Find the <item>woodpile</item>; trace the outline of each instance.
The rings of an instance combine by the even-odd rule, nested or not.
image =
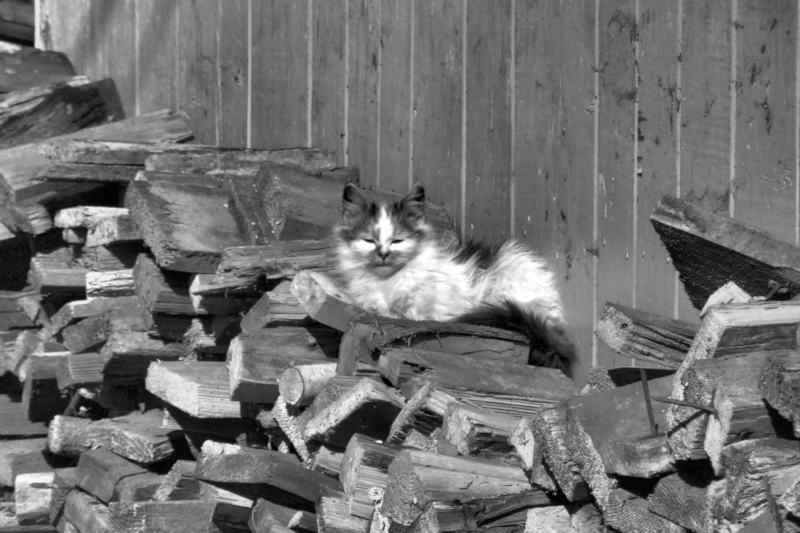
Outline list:
[[[330,227],[338,220],[343,183],[358,182],[358,170],[335,168],[333,155],[316,149],[240,150],[190,144],[191,133],[180,115],[165,112],[100,124],[87,120],[66,131],[60,121],[0,150],[4,263],[27,262],[27,279],[3,278],[1,298],[0,484],[7,498],[0,505],[0,531],[159,532],[397,532],[470,531],[523,532],[800,531],[800,356],[798,352],[800,250],[678,199],[665,198],[651,217],[703,319],[699,326],[610,303],[597,325],[597,337],[637,366],[592,369],[583,391],[559,371],[531,365],[528,339],[503,329],[454,323],[416,322],[371,316],[354,306],[326,273],[331,264]],[[94,85],[89,81],[48,82],[22,91],[49,95]],[[428,214],[446,241],[454,238],[451,221],[440,207],[428,205]],[[0,96],[0,104],[19,98],[19,91]]]

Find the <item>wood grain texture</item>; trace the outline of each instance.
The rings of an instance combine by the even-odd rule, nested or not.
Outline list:
[[[248,57],[251,52],[248,48],[248,30],[250,22],[248,18],[247,3],[241,1],[233,2],[219,1],[219,21],[221,36],[219,44],[219,58],[218,62],[220,90],[219,113],[219,145],[243,148],[247,146],[247,113],[248,81],[251,74],[248,70]]]
[[[290,0],[276,0],[268,2],[253,2],[252,7],[252,50],[251,97],[252,101],[251,122],[251,148],[286,148],[307,145],[308,66],[308,11],[309,3]]]
[[[361,185],[367,188],[378,186],[378,145],[380,64],[379,59],[381,55],[380,32],[380,21],[381,3],[373,0],[349,0],[348,27],[349,48],[348,109],[346,136],[348,136],[347,164],[358,167],[361,172]]]
[[[176,109],[178,100],[177,74],[178,60],[178,2],[163,3],[157,0],[142,0],[136,4],[138,19],[137,35],[139,63],[137,77],[138,81],[136,115],[165,108]]]
[[[180,0],[178,4],[178,50],[176,82],[179,89],[176,93],[176,101],[178,108],[186,112],[188,122],[198,141],[205,144],[217,144],[219,95],[218,62],[218,26],[219,0]]]
[[[472,2],[467,4],[466,51],[466,141],[465,219],[462,234],[484,239],[488,242],[498,244],[510,237],[511,141],[512,143],[510,90],[511,78],[511,16],[510,3],[492,3]]]
[[[568,332],[575,343],[580,363],[576,371],[576,382],[584,383],[591,364],[595,305],[591,302],[594,279],[593,196],[594,185],[589,186],[594,170],[591,154],[593,150],[594,50],[595,7],[587,2],[569,1],[560,6],[550,2],[516,2],[516,105],[515,172],[516,176],[515,211],[515,231],[517,238],[532,245],[550,264],[556,273],[557,283],[562,295],[569,325]]]
[[[465,3],[454,0],[415,0],[414,15],[415,51],[413,105],[413,145],[412,180],[424,184],[428,201],[443,205],[451,217],[457,221],[461,221],[461,173],[462,151],[461,147],[463,54],[461,22]]]
[[[636,308],[670,317],[674,310],[674,269],[669,262],[669,258],[657,235],[648,223],[653,207],[664,194],[675,194],[677,184],[678,121],[679,99],[677,89],[677,80],[679,53],[678,30],[682,21],[678,19],[678,1],[645,0],[641,2],[638,26],[638,93],[639,105],[637,123],[638,150],[636,168],[639,177],[636,204],[636,240],[634,244],[636,256],[635,289]]]
[[[379,132],[380,154],[378,164],[378,177],[377,184],[380,188],[404,194],[408,191],[409,183],[410,149],[409,141],[410,129],[410,78],[412,74],[412,2],[381,2],[380,37],[381,47],[380,60],[380,109]]]
[[[797,3],[787,0],[766,3],[750,0],[743,0],[737,5],[735,86],[737,91],[734,196],[734,216],[745,223],[766,230],[784,240],[794,243],[796,236],[796,223],[786,223],[796,220],[795,192],[797,185],[795,162],[797,127],[794,114],[787,111],[796,105],[796,95]]]
[[[114,80],[119,98],[126,117],[136,116],[136,92],[135,35],[136,29],[134,23],[136,6],[134,0],[124,0],[119,2],[89,2],[89,19],[85,27],[90,28],[89,33],[93,52],[87,65],[87,74],[96,79],[107,77]]]
[[[636,123],[635,108],[638,87],[634,65],[637,34],[637,24],[634,1],[629,0],[624,2],[601,2],[598,22],[600,30],[599,51],[599,86],[598,167],[597,228],[598,240],[597,309],[612,301],[625,305],[633,305],[633,281],[636,244],[633,240],[633,212],[636,187],[634,173],[635,127]],[[621,366],[629,362],[601,344],[598,348],[597,364],[604,366]]]
[[[345,123],[345,102],[347,87],[346,53],[345,42],[347,29],[347,2],[343,0],[318,0],[312,4],[312,54],[311,58],[312,78],[311,105],[311,146],[330,150],[335,153],[338,166],[344,165],[345,157],[346,132]]]

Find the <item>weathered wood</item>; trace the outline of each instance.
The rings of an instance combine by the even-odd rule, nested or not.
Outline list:
[[[292,456],[273,451],[234,446],[231,453],[216,453],[212,446],[204,445],[203,453],[198,461],[195,473],[196,478],[214,482],[258,484],[267,484],[288,492],[311,502],[315,501],[322,490],[342,490],[341,484],[336,480],[306,469]]]
[[[31,421],[22,410],[20,400],[22,388],[16,377],[11,374],[0,375],[0,385],[7,394],[0,395],[0,437],[33,437],[47,434],[47,425],[45,421]]]
[[[32,87],[51,84],[67,80],[75,75],[75,71],[67,56],[63,52],[47,51],[29,47],[25,47],[16,52],[0,54],[0,67],[5,74],[0,87],[0,93],[7,93],[27,89]]]
[[[797,351],[793,350],[786,353],[777,352],[769,355],[763,366],[759,382],[759,390],[766,402],[785,418],[792,421],[795,436],[800,436],[800,355]]]
[[[64,508],[64,518],[74,525],[79,533],[102,533],[110,530],[110,514],[107,507],[90,495],[80,491],[74,490],[67,496]]]
[[[676,467],[674,458],[669,447],[666,435],[662,434],[658,436],[646,438],[634,442],[611,440],[601,444],[598,451],[602,458],[607,472],[622,476],[641,478],[653,478],[674,471]]]
[[[54,217],[54,226],[61,228],[92,228],[102,220],[108,218],[115,218],[129,215],[128,209],[112,207],[88,206],[78,206],[59,210]]]
[[[133,269],[134,286],[136,294],[141,298],[148,310],[152,313],[185,314],[192,315],[196,313],[188,289],[190,281],[188,274],[162,270],[148,254],[139,254]]]
[[[48,472],[53,470],[48,464],[45,450],[48,439],[40,438],[29,439],[9,440],[0,441],[0,486],[13,487],[16,477],[21,474],[27,473]]]
[[[245,416],[249,414],[244,405],[230,400],[228,371],[224,363],[208,362],[196,362],[192,363],[177,361],[175,362],[151,363],[147,371],[146,386],[148,391],[193,416],[205,418],[227,418]]]
[[[411,396],[393,422],[386,440],[391,443],[398,444],[403,443],[412,431],[418,432],[426,437],[438,428],[442,427],[445,414],[449,403],[457,401],[450,393],[438,388],[432,382],[424,382],[413,396]]]
[[[49,521],[54,478],[55,472],[44,472],[40,473],[21,474],[16,477],[14,486],[15,506],[15,512],[18,522],[24,525],[28,524],[45,523]]]
[[[102,502],[106,504],[114,498],[118,483],[125,477],[148,473],[145,468],[120,456],[113,452],[103,448],[99,448],[85,451],[81,453],[76,472],[78,486]]]
[[[674,377],[674,386],[670,398],[683,401],[686,395],[684,377],[685,372],[698,360],[768,350],[786,350],[795,349],[797,345],[797,330],[800,323],[800,305],[794,302],[761,302],[763,303],[735,304],[709,308],[687,355]],[[694,408],[677,405],[670,407],[667,416],[667,429],[672,449],[677,460],[691,458],[691,450],[681,446],[681,440],[696,440],[690,434],[703,433],[707,417]]]
[[[179,430],[187,434],[204,436],[225,441],[240,441],[249,435],[258,433],[257,422],[250,418],[201,418],[192,416],[175,407],[167,406],[163,414],[163,418],[160,427],[166,430]]]
[[[357,513],[359,509],[370,508],[373,503],[369,495],[370,490],[374,487],[385,490],[389,480],[388,471],[390,464],[403,448],[396,445],[387,445],[360,434],[354,434],[347,445],[342,462],[340,478],[351,514]],[[370,518],[370,516],[362,516],[362,518]]]
[[[321,533],[368,533],[370,531],[370,521],[367,519],[351,515],[345,498],[343,494],[330,493],[326,494],[322,493],[316,502],[316,510],[318,530]]]
[[[190,533],[207,530],[212,523],[212,517],[215,510],[214,506],[205,501],[180,500],[155,502],[143,501],[121,502],[113,502],[109,504],[109,523],[113,532],[144,531],[155,533]]]
[[[492,361],[492,373],[485,372],[486,360],[480,356],[451,354],[416,348],[398,347],[384,348],[378,363],[378,371],[393,385],[403,387],[410,380],[428,380],[450,391],[455,395],[462,394],[466,397],[472,394],[509,400],[503,413],[526,412],[557,403],[577,392],[573,382],[557,369],[497,361]]]
[[[92,271],[113,271],[133,268],[137,258],[144,250],[143,246],[138,243],[116,243],[114,244],[91,247],[85,246],[81,248],[80,255],[77,259],[78,265],[85,267]]]
[[[528,339],[517,333],[502,329],[451,322],[413,321],[365,315],[352,321],[342,341],[337,372],[341,375],[350,374],[355,371],[359,362],[375,365],[383,348],[397,345],[407,346],[458,354],[472,355],[486,359],[527,364],[530,352],[530,343]]]
[[[716,305],[726,305],[734,303],[747,303],[751,301],[752,297],[744,291],[734,282],[730,281],[712,293],[707,300],[700,312],[700,317],[704,316],[709,307]]]
[[[724,492],[726,480],[713,481],[713,473],[707,468],[703,468],[702,464],[698,464],[695,468],[687,468],[675,473],[665,476],[658,481],[648,499],[648,509],[653,512],[671,521],[692,531],[707,531],[717,505]]]
[[[677,368],[685,356],[698,329],[696,325],[690,323],[668,318],[638,310],[623,305],[608,303],[597,323],[596,332],[597,337],[622,356],[634,358],[657,366],[661,365],[670,368]]]
[[[395,418],[404,405],[404,401],[393,391],[375,380],[365,378],[309,421],[305,428],[305,437],[345,448],[354,433],[359,433],[378,439],[385,439]]]
[[[84,228],[64,228],[61,233],[63,241],[68,244],[84,244],[86,241],[87,230]]]
[[[77,487],[76,467],[68,467],[66,468],[59,468],[54,471],[54,477],[52,485],[50,513],[49,520],[51,524],[57,524],[63,516],[64,507],[66,499],[69,493]]]
[[[125,269],[119,270],[100,272],[88,272],[86,275],[86,295],[89,300],[102,297],[114,298],[112,297],[130,296],[134,294],[134,283],[132,269]]]
[[[30,45],[34,45],[35,25],[36,25],[34,7],[31,3],[20,0],[14,0],[4,3],[0,9],[0,34],[13,40],[23,41]]]
[[[656,533],[664,532],[681,533],[687,533],[684,528],[649,511],[646,500],[633,493],[621,488],[614,488],[604,506],[598,501],[598,505],[603,509],[603,517],[606,524],[623,533],[637,533],[641,532]]]
[[[245,313],[261,294],[261,290],[255,286],[249,285],[242,286],[238,285],[217,284],[213,283],[214,274],[193,274],[190,280],[189,291],[196,314],[231,315],[237,315]]]
[[[86,246],[96,246],[120,243],[142,242],[143,238],[142,234],[132,217],[128,214],[121,214],[113,216],[104,217],[91,226],[86,237]]]
[[[519,423],[519,418],[505,414],[501,414],[491,410],[479,408],[459,402],[451,402],[446,410],[443,421],[442,431],[446,437],[456,448],[461,455],[495,459],[501,461],[522,466],[523,463],[509,439]]]
[[[411,525],[432,502],[455,503],[473,498],[489,498],[515,494],[527,491],[531,488],[526,476],[520,468],[492,463],[488,463],[468,458],[445,456],[419,450],[404,450],[397,455],[388,470],[389,479],[382,506],[382,513],[400,525]]]
[[[85,279],[88,268],[82,268],[75,264],[65,251],[61,250],[50,254],[38,254],[31,258],[30,280],[35,290],[43,294],[54,293],[58,294],[81,295],[85,294]]]
[[[560,531],[568,531],[572,530],[571,515],[564,506],[551,506],[553,507],[532,508],[527,511],[527,517],[525,527],[525,533],[556,533]]]
[[[713,213],[681,199],[665,196],[654,210],[650,220],[667,248],[689,296],[697,309],[701,309],[711,293],[729,281],[733,281],[749,294],[757,296],[765,295],[770,292],[769,282],[772,281],[789,288],[792,295],[800,291],[800,272],[796,267],[800,258],[800,250],[795,246],[780,240],[768,233],[748,226],[736,220]]]
[[[159,265],[168,269],[188,272],[213,273],[220,261],[224,247],[244,245],[232,219],[225,207],[226,195],[220,191],[203,186],[157,182],[134,181],[128,185],[124,203],[129,209],[147,244],[151,249]]]
[[[69,351],[73,353],[80,353],[86,351],[94,346],[105,342],[110,334],[109,321],[106,315],[87,318],[73,325],[67,326],[62,330],[61,335],[64,344]]]
[[[254,507],[248,525],[253,533],[268,533],[271,531],[280,531],[275,529],[277,527],[284,527],[290,530],[301,529],[299,530],[317,531],[316,514],[305,511],[301,511],[280,505],[260,497]]]
[[[291,286],[291,292],[299,301],[310,317],[319,322],[343,332],[347,330],[351,321],[363,313],[362,309],[352,303],[345,293],[337,287],[333,280],[317,272],[302,271],[295,276]]]
[[[533,420],[529,418],[520,418],[508,439],[508,443],[513,446],[520,464],[529,474],[531,483],[544,489],[553,492],[558,491],[558,484],[555,478],[545,463],[543,453],[543,443],[534,436]]]
[[[169,172],[180,172],[192,174],[203,174],[228,171],[236,171],[246,175],[255,175],[263,162],[295,167],[305,172],[314,173],[333,169],[335,161],[332,153],[313,148],[274,150],[211,150],[216,147],[205,147],[207,154],[202,151],[182,153],[177,151],[151,154],[144,163],[148,171]]]
[[[279,379],[279,392],[289,405],[300,406],[309,405],[328,381],[336,375],[336,363],[315,363],[287,368],[281,375]]]
[[[274,242],[266,245],[226,247],[216,271],[215,283],[254,283],[262,276],[277,278],[290,277],[303,269],[328,270],[333,264],[334,242],[327,240],[298,240],[282,242]]]
[[[796,516],[800,516],[800,477],[798,477],[781,496],[779,502],[783,507]]]

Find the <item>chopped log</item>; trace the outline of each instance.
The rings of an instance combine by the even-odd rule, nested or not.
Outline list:
[[[647,501],[639,496],[621,488],[615,488],[611,492],[603,510],[603,516],[606,524],[623,533],[660,533],[664,532],[681,533],[687,533],[684,528],[651,512],[647,508]],[[603,507],[598,501],[598,506]]]
[[[79,76],[63,82],[59,82],[48,86],[41,86],[5,94],[3,100],[3,107],[0,115],[0,149],[7,149],[43,140],[52,137],[73,133],[88,127],[100,125],[121,118],[121,109],[115,109],[114,102],[107,96],[117,93],[112,80],[108,79],[92,82],[87,78]]]
[[[522,466],[522,461],[509,440],[514,431],[517,427],[520,419],[509,415],[456,402],[451,402],[448,406],[444,416],[442,430],[447,439],[453,444],[461,455],[494,459]]]
[[[461,396],[472,399],[476,396],[483,396],[486,400],[474,400],[479,406],[518,416],[524,416],[545,406],[557,403],[577,392],[574,383],[559,370],[555,369],[497,361],[493,361],[491,373],[486,372],[487,359],[471,355],[459,355],[407,347],[388,347],[383,349],[378,364],[378,369],[382,376],[395,386],[405,389],[405,384],[410,380],[427,380],[447,389],[457,397]]]
[[[163,110],[119,121],[81,130],[49,141],[65,139],[80,139],[179,142],[191,139],[192,135],[182,115]],[[39,152],[39,146],[28,144],[5,150],[0,153],[0,172],[13,193],[11,199],[18,204],[25,204],[46,202],[55,197],[63,196],[65,189],[58,189],[57,184],[32,181],[36,174],[46,167],[50,166],[54,163]],[[81,189],[86,190],[86,185],[80,185]],[[67,187],[75,187],[71,184],[63,184]]]
[[[433,502],[454,504],[471,499],[499,497],[530,491],[531,487],[523,471],[517,467],[479,461],[472,458],[452,457],[419,450],[404,450],[397,455],[388,470],[389,480],[382,504],[382,513],[394,522],[407,526],[411,525],[425,510]]]
[[[712,471],[701,463],[691,468],[687,468],[659,479],[648,499],[648,510],[692,531],[711,531],[710,526],[715,512],[724,494],[727,482],[723,479],[714,481]]]
[[[110,298],[126,296],[130,296],[134,294],[134,286],[133,273],[131,269],[118,270],[99,272],[88,272],[86,275],[86,295],[89,300],[105,297]]]
[[[29,277],[31,283],[37,292],[45,294],[51,293],[83,296],[85,292],[86,276],[88,269],[77,266],[64,250],[54,253],[45,255],[40,253],[31,258],[31,266]]]
[[[189,288],[190,297],[196,314],[231,315],[238,315],[243,313],[254,303],[256,298],[260,293],[257,288],[252,286],[240,287],[221,286],[211,283],[214,274],[196,274],[192,276]]]
[[[62,330],[61,335],[65,347],[72,353],[81,353],[97,345],[105,342],[110,334],[109,322],[107,316],[95,316],[83,320]]]
[[[772,438],[749,440],[735,443],[726,447],[722,460],[726,469],[727,489],[719,510],[720,524],[748,522],[770,506],[775,505],[775,500],[781,497],[800,476],[800,445],[797,441]]]
[[[111,531],[119,532],[136,531],[144,531],[156,533],[194,533],[200,531],[207,531],[212,522],[212,518],[215,508],[204,501],[180,500],[176,501],[160,501],[156,502],[148,501],[112,502],[109,506]]]
[[[231,418],[250,415],[249,410],[242,404],[230,400],[228,372],[224,363],[210,362],[196,362],[192,363],[178,361],[174,362],[151,363],[147,372],[146,389],[158,397],[191,415],[202,418]]]
[[[604,445],[613,441],[632,441],[654,435],[641,383],[627,386],[586,396],[578,396],[566,402],[567,407],[566,444],[585,481],[589,486],[598,505],[608,520],[609,512],[619,512],[621,503],[612,493],[613,483],[606,471],[616,465],[604,455]],[[649,381],[648,385],[651,396],[665,395],[672,387],[672,377],[665,377]],[[652,416],[656,428],[664,428],[666,424],[666,404],[653,403]],[[656,465],[651,469],[645,469],[652,475],[660,472]],[[671,463],[665,471],[672,471]]]
[[[696,309],[701,309],[711,294],[726,283],[732,281],[750,295],[765,295],[771,291],[770,282],[776,282],[782,287],[788,287],[792,295],[800,292],[799,278],[800,250],[793,245],[778,239],[766,232],[748,226],[736,220],[700,208],[684,200],[665,195],[651,214],[651,221],[668,250],[686,291]]]
[[[749,303],[753,298],[732,281],[730,281],[712,293],[707,300],[700,312],[701,317],[705,315],[709,307],[716,305],[726,305],[734,303]]]
[[[165,271],[158,267],[153,258],[146,254],[139,254],[133,269],[134,284],[136,294],[140,297],[149,311],[154,314],[160,313],[194,315],[195,309],[188,289],[190,281],[189,276],[183,273]]]
[[[608,303],[596,326],[597,337],[622,356],[638,359],[652,365],[670,368],[678,368],[685,356],[697,331],[698,327],[692,323],[671,319],[618,304]]]
[[[113,313],[118,312],[128,314],[140,312],[138,297],[116,297],[114,298],[98,298],[91,300],[81,300],[69,302],[60,308],[50,319],[49,327],[47,327],[47,333],[51,336],[58,334],[64,328],[83,318],[99,316],[109,313]]]
[[[287,368],[281,375],[279,379],[279,392],[289,405],[298,406],[305,406],[310,404],[329,380],[336,376],[336,363],[312,363],[314,364],[301,365]]]
[[[363,518],[370,518],[372,513],[367,516],[362,516],[358,514],[359,509],[371,509],[373,502],[369,494],[373,487],[385,490],[389,480],[388,471],[390,464],[403,448],[399,446],[383,444],[361,434],[355,434],[350,440],[345,451],[342,463],[340,479],[346,496],[350,513]]]
[[[232,219],[225,207],[226,196],[221,191],[202,186],[161,182],[132,181],[128,186],[124,203],[129,209],[137,225],[141,230],[145,241],[152,251],[159,265],[168,269],[186,272],[213,273],[220,262],[223,250],[229,246],[244,245]]]
[[[102,448],[83,451],[80,456],[76,472],[78,486],[102,502],[106,504],[114,498],[118,483],[127,476],[146,474],[147,470],[141,466],[124,458],[109,450]]]
[[[92,206],[78,206],[59,210],[54,217],[54,226],[61,228],[91,228],[98,224],[102,219],[123,217],[129,215],[128,209],[123,208]]]
[[[331,493],[321,493],[316,503],[317,524],[319,533],[367,533],[371,531],[370,526],[370,521],[367,519],[351,515],[348,509],[348,505],[343,494]]]
[[[784,493],[780,496],[779,502],[783,507],[796,516],[800,516],[800,477],[798,477]]]
[[[569,501],[578,502],[589,499],[589,488],[571,451],[567,444],[567,406],[562,404],[551,408],[547,408],[533,414],[530,419],[530,428],[532,432],[532,446],[523,447],[528,424],[523,420],[515,433],[516,448],[525,463],[531,463],[532,481],[546,488],[552,488],[549,473]],[[537,466],[543,462],[548,466],[547,470]]]
[[[60,468],[55,470],[51,493],[51,502],[49,520],[50,524],[57,524],[63,515],[64,507],[66,499],[69,493],[77,487],[76,467],[68,467],[66,468]]]
[[[533,424],[531,418],[520,418],[507,442],[513,446],[521,466],[528,472],[532,484],[551,492],[558,492],[558,485],[553,475],[545,464],[543,456],[542,445],[534,436]]]
[[[556,533],[573,530],[572,525],[572,519],[570,514],[564,506],[546,507],[532,508],[527,511],[527,516],[524,533]]]
[[[530,353],[530,341],[525,337],[517,333],[502,329],[451,322],[413,321],[365,315],[352,321],[342,340],[337,371],[341,375],[348,375],[356,371],[359,362],[375,365],[384,348],[398,345],[458,354],[471,355],[485,359],[527,364]]]
[[[759,390],[765,400],[785,418],[792,421],[795,436],[800,436],[800,355],[797,351],[793,350],[785,353],[777,352],[769,355],[765,363],[762,367],[762,371],[759,381]]]
[[[424,382],[413,396],[409,398],[405,405],[393,422],[386,440],[390,443],[399,444],[403,443],[411,432],[415,431],[427,437],[438,428],[442,427],[446,411],[449,403],[457,401],[453,395],[437,387],[432,382]]]
[[[342,491],[341,483],[329,477],[304,468],[293,456],[274,451],[242,447],[232,445],[228,447],[229,453],[219,453],[219,449],[206,443],[203,448],[203,452],[197,463],[195,478],[213,482],[248,484],[264,484],[272,486],[311,502],[315,502],[321,490],[328,490]]]
[[[67,80],[75,75],[75,71],[68,58],[63,52],[47,51],[29,47],[24,47],[17,52],[0,54],[0,68],[4,72],[4,76],[0,83],[0,93],[8,93],[14,91],[18,91],[38,86],[51,84]]]
[[[309,269],[320,270],[330,269],[333,264],[333,253],[335,245],[331,240],[297,240],[282,242],[274,242],[267,245],[226,247],[216,271],[215,283],[256,283],[259,277],[264,276],[275,278],[291,277],[300,271]]]
[[[122,243],[141,243],[143,240],[142,233],[136,225],[133,218],[126,211],[126,214],[119,214],[103,218],[90,227],[86,236],[86,246],[90,247]]]
[[[90,495],[80,491],[74,490],[67,496],[64,508],[64,518],[74,525],[79,533],[103,533],[110,530],[110,514],[107,507],[102,503]]]
[[[21,474],[16,477],[14,486],[15,506],[15,512],[18,522],[23,525],[44,523],[48,522],[50,515],[52,493],[55,473],[51,472]]]
[[[365,378],[309,421],[305,428],[305,436],[309,439],[313,439],[344,448],[355,433],[361,433],[369,437],[383,440],[387,437],[391,424],[404,405],[404,401],[394,392],[375,380]]]
[[[362,309],[352,304],[349,298],[335,284],[333,280],[319,273],[310,271],[301,271],[294,278],[291,288],[291,292],[298,300],[311,318],[321,323],[343,332],[347,331],[351,321],[363,313]]]
[[[606,468],[606,472],[618,475],[640,478],[649,478],[656,477],[676,470],[675,462],[665,434],[654,437],[646,438],[634,442],[613,440],[602,443],[598,451],[603,459]]]
[[[683,363],[676,373],[671,398],[684,401],[686,397],[684,374],[696,361],[729,355],[745,354],[767,350],[788,350],[797,348],[797,332],[800,321],[800,302],[766,302],[710,307],[704,317],[699,331]],[[707,417],[692,407],[677,405],[670,407],[667,416],[667,429],[671,446],[676,459],[690,459],[695,446],[687,448],[681,443],[697,440],[692,434],[699,434],[699,438],[703,438]]]

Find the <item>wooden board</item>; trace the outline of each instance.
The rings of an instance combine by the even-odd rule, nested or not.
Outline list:
[[[494,3],[472,2],[466,4],[466,46],[464,51],[466,68],[466,100],[463,105],[467,111],[465,149],[464,219],[462,223],[462,236],[473,236],[498,245],[510,236],[511,178],[511,108],[508,89],[511,78],[511,23],[513,15],[510,3]]]
[[[60,82],[70,78],[76,73],[67,55],[62,52],[50,51],[33,48],[24,48],[17,53],[0,54],[0,68],[4,73],[3,79],[0,83],[0,93],[22,90],[37,86]]]
[[[286,148],[308,145],[308,38],[308,22],[310,2],[299,2],[291,0],[276,0],[268,2],[256,2],[252,4],[251,24],[252,32],[252,71],[249,78],[252,105],[250,118],[251,124],[250,148]]]
[[[323,0],[312,3],[311,26],[311,105],[310,124],[311,134],[310,145],[333,151],[337,156],[337,166],[344,165],[346,147],[348,140],[346,136],[346,110],[347,72],[346,65],[349,60],[346,48],[346,39],[348,12],[348,4],[346,0]]]
[[[136,95],[136,115],[164,108],[176,109],[178,88],[176,84],[177,80],[178,41],[178,2],[163,3],[157,0],[144,0],[136,2],[137,17],[136,36],[138,63]]]
[[[88,21],[84,23],[91,28],[90,46],[93,53],[87,65],[86,74],[95,80],[107,76],[114,81],[121,106],[126,117],[136,116],[136,28],[134,23],[136,7],[136,0],[123,0],[116,2],[91,2],[89,6]]]
[[[249,19],[247,2],[219,2],[219,32],[224,33],[225,37],[219,41],[218,57],[219,79],[219,116],[217,141],[222,146],[246,148],[248,136],[247,125],[249,78],[248,63],[250,56],[248,45]]]

